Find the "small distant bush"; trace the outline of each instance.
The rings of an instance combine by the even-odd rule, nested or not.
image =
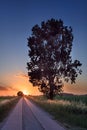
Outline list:
[[[17,94],[17,96],[23,96],[24,95],[22,91],[19,91]]]

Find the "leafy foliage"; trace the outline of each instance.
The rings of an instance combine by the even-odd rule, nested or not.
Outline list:
[[[17,94],[19,96],[23,96],[24,95],[22,91],[18,91]]]
[[[78,73],[81,74],[81,70],[79,68],[81,65],[80,61],[76,60],[73,62],[70,54],[71,54],[73,38],[72,29],[71,27],[64,26],[63,22],[62,20],[58,20],[52,19],[45,22],[43,21],[41,24],[41,26],[37,25],[35,25],[32,29],[32,35],[28,38],[29,56],[29,61],[27,64],[28,73],[29,77],[29,81],[35,86],[39,86],[39,90],[44,93],[51,98],[53,98],[54,95],[61,92],[63,87],[62,79],[65,79],[66,82],[71,81],[71,83],[75,83],[76,79],[76,78],[78,75]]]

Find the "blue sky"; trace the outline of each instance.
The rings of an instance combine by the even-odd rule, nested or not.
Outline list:
[[[31,33],[31,31],[32,27],[36,24],[40,25],[41,21],[47,20],[51,18],[59,19],[61,18],[64,22],[65,25],[70,26],[73,28],[73,33],[74,37],[72,53],[72,58],[80,60],[83,65],[82,66],[83,74],[77,78],[77,86],[79,83],[82,92],[83,90],[87,93],[87,88],[86,86],[87,82],[86,78],[87,78],[87,32],[87,0],[0,0],[0,86],[5,86],[3,87],[9,86],[11,82],[15,82],[14,74],[15,75],[20,74],[22,73],[27,74],[26,64],[28,60],[28,56],[27,39]]]

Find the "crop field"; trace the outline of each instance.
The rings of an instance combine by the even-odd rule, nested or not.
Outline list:
[[[47,100],[46,97],[42,96],[30,96],[30,99],[35,102],[35,103],[41,107],[46,111],[50,113],[53,117],[55,119],[60,122],[69,130],[87,130],[87,95],[79,95],[81,96],[74,95],[64,94],[61,96],[56,96],[54,100]]]

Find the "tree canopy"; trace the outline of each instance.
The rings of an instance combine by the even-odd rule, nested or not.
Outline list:
[[[17,96],[23,96],[24,95],[22,91],[18,91],[17,94]]]
[[[29,61],[27,64],[27,65],[29,80],[33,85],[34,86],[39,86],[39,90],[44,93],[48,97],[53,100],[53,96],[62,92],[63,88],[63,80],[62,80],[63,78],[66,82],[71,81],[71,83],[75,83],[78,74],[81,74],[80,66],[82,65],[79,60],[75,59],[77,60],[72,61],[72,57],[71,56],[73,37],[72,28],[64,25],[63,21],[61,19],[57,20],[56,20],[52,18],[52,19],[46,21],[41,22],[41,25],[35,25],[32,29],[32,33],[30,37],[29,35],[28,42],[29,52],[28,57],[29,55]]]

